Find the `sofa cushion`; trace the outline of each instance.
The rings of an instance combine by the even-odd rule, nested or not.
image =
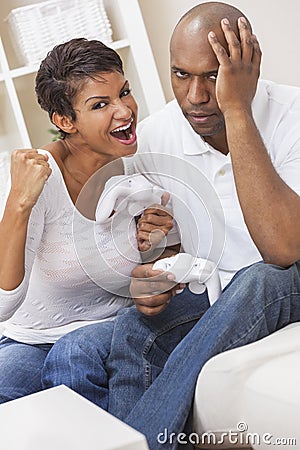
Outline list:
[[[194,410],[194,427],[196,432],[200,434],[209,430],[235,430],[245,428],[246,433],[258,433],[262,442],[264,434],[269,433],[272,437],[271,442],[252,443],[253,448],[268,449],[275,445],[274,439],[291,439],[291,446],[287,445],[283,448],[296,448],[293,438],[300,442],[300,431],[299,427],[300,411],[300,391],[299,387],[300,371],[300,323],[294,323],[257,342],[235,349],[228,351],[214,357],[206,363],[198,378],[195,395]]]

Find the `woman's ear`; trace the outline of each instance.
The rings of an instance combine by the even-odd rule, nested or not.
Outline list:
[[[60,129],[64,132],[68,134],[74,134],[77,130],[77,129],[74,125],[73,121],[70,117],[61,115],[56,112],[54,112],[52,116],[52,122]]]

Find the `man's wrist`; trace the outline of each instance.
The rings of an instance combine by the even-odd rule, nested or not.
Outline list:
[[[240,106],[236,107],[228,108],[223,114],[226,124],[228,123],[226,122],[234,121],[235,123],[239,123],[245,120],[249,120],[249,118],[253,119],[252,111],[251,107],[247,107]]]

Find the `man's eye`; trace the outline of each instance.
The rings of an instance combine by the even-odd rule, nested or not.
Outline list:
[[[216,73],[214,74],[210,74],[208,78],[213,81],[216,81],[217,79],[217,75],[219,74]]]
[[[176,71],[175,74],[178,78],[182,78],[180,79],[186,78],[188,77],[188,73],[181,71]]]
[[[104,108],[106,105],[106,103],[104,102],[98,102],[96,103],[92,106],[92,108],[93,110],[100,109]]]
[[[126,89],[123,91],[122,91],[120,96],[122,97],[130,95],[131,91],[131,90],[132,89],[128,88]]]

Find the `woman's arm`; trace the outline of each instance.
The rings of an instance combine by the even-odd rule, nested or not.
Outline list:
[[[0,289],[3,291],[14,291],[23,282],[25,271],[25,250],[29,220],[33,208],[51,172],[48,162],[48,156],[39,154],[36,150],[19,150],[12,153],[11,166],[11,188],[8,197],[2,220],[0,223]],[[6,300],[1,295],[1,302]],[[1,305],[1,308],[6,305]]]

